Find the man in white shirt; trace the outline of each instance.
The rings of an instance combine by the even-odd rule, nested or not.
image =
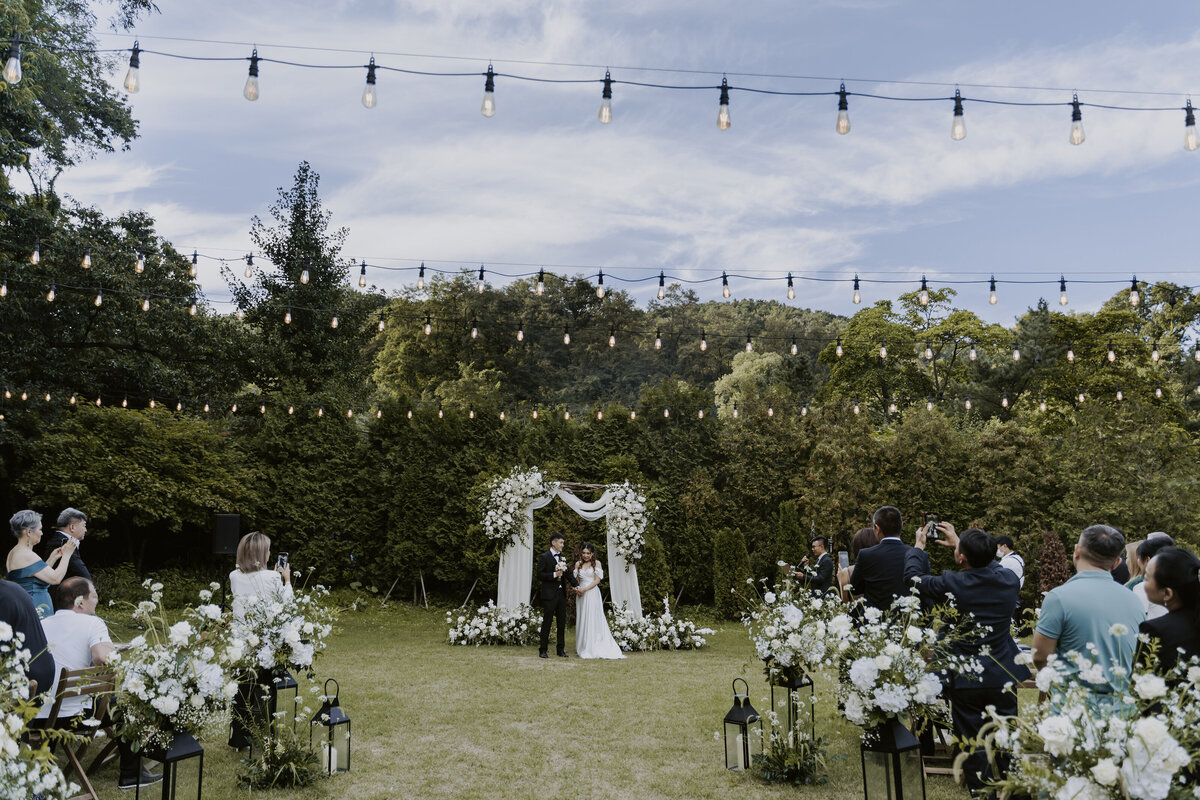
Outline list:
[[[55,602],[56,614],[41,621],[49,651],[55,660],[56,670],[76,670],[104,664],[115,650],[104,621],[95,615],[99,595],[91,581],[81,577],[66,578],[57,588]],[[137,757],[123,740],[118,740],[120,767],[119,788],[126,789],[149,785],[161,781],[161,775],[148,772],[144,767],[138,775]],[[59,712],[59,720],[70,725],[72,719],[82,715],[90,709],[90,698],[63,697]],[[40,718],[48,716],[52,700],[41,709]]]
[[[1013,572],[1020,580],[1020,586],[1024,586],[1024,558],[1015,552],[1013,539],[1005,534],[994,538],[997,545],[997,557],[1001,566]]]

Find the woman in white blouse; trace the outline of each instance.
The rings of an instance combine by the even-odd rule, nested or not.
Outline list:
[[[258,531],[245,535],[240,541],[236,554],[236,569],[229,574],[230,590],[233,596],[232,609],[235,617],[241,618],[244,613],[244,602],[251,598],[258,597],[282,600],[293,598],[289,566],[285,561],[270,568],[270,537]],[[259,685],[269,683],[274,678],[270,669],[259,669],[257,673],[249,674],[239,682],[239,690],[233,701],[229,745],[239,750],[250,747],[250,734],[246,724],[253,695]]]

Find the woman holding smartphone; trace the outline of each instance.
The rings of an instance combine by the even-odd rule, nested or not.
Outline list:
[[[255,598],[278,600],[290,599],[294,596],[286,553],[280,553],[272,569],[270,565],[270,538],[257,530],[244,536],[239,543],[236,554],[236,569],[229,574],[230,590],[233,596],[232,609],[235,617],[240,619],[244,616],[245,602]],[[239,690],[233,701],[229,745],[239,750],[250,747],[250,735],[246,724],[250,711],[251,699],[260,684],[269,683],[274,677],[270,669],[260,669],[255,673],[247,674],[239,683]]]

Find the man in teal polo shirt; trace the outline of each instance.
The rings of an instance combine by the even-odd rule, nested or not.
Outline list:
[[[1102,668],[1111,681],[1111,668],[1115,665],[1130,670],[1137,641],[1138,627],[1145,617],[1141,603],[1133,593],[1111,578],[1110,571],[1124,550],[1125,540],[1121,532],[1107,525],[1093,525],[1083,531],[1074,549],[1073,558],[1076,574],[1064,584],[1048,592],[1044,598],[1033,641],[1033,661],[1039,669],[1045,666],[1050,655],[1057,652],[1060,662],[1065,663],[1069,653],[1075,652]],[[1110,688],[1103,684],[1089,683],[1094,692],[1107,692]]]

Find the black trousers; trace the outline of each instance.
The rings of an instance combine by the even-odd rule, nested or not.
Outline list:
[[[565,653],[565,636],[567,611],[565,594],[560,591],[554,599],[550,600],[543,599],[543,618],[540,631],[539,653],[546,653],[548,648],[551,620],[557,620],[556,648],[558,653]]]
[[[992,705],[1000,715],[1017,717],[1018,705],[1016,694],[998,687],[990,688],[951,689],[952,718],[955,734],[964,738],[974,738],[990,718],[984,716],[986,707]],[[981,746],[970,753],[963,764],[967,787],[973,795],[984,790],[987,781],[1003,778],[1008,772],[1009,756],[1005,753],[996,752],[996,768],[989,765],[985,750]]]

